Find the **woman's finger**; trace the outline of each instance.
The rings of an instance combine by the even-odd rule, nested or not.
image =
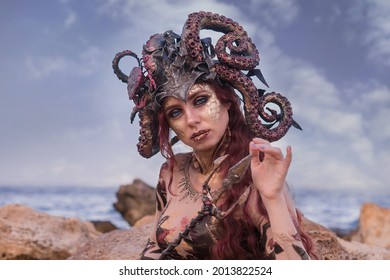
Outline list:
[[[254,164],[258,164],[264,160],[264,153],[262,150],[266,148],[266,147],[270,143],[260,142],[264,144],[261,144],[255,143],[253,140],[250,144],[249,149],[249,151],[252,156],[252,165]],[[264,145],[264,147],[260,148],[260,145]]]
[[[286,156],[285,160],[288,165],[289,167],[292,160],[292,151],[291,146],[288,146],[286,149]]]
[[[258,144],[266,144],[270,145],[270,142],[264,139],[260,138],[253,138],[252,141],[253,143]]]
[[[261,144],[257,144],[253,143],[251,146],[252,150],[258,150],[258,151],[277,159],[281,160],[285,158],[284,157],[280,149],[276,147],[274,147],[270,145],[265,143]]]

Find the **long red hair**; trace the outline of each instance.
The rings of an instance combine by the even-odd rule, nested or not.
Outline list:
[[[260,241],[261,237],[259,231],[253,223],[249,214],[249,208],[246,204],[243,210],[243,216],[239,221],[230,215],[223,219],[224,229],[224,234],[211,249],[211,257],[214,259],[258,259],[262,258],[263,254],[260,249]],[[230,86],[219,86],[214,83],[211,84],[220,102],[224,104],[230,104],[229,111],[229,121],[228,126],[231,132],[231,141],[227,151],[228,157],[223,163],[220,170],[221,176],[226,176],[229,168],[249,154],[248,147],[250,142],[254,137],[247,125],[240,106],[240,101],[234,91]],[[174,154],[170,144],[169,133],[170,129],[162,109],[158,114],[159,124],[159,130],[160,150],[163,156],[170,161],[171,172],[175,162]],[[235,202],[236,202],[247,186],[249,186],[252,182],[249,169],[247,174],[241,182],[232,186],[224,197],[223,204],[219,205],[220,210],[226,211]],[[301,228],[301,215],[297,210],[298,220],[296,224],[306,250],[310,255],[315,256],[311,239]],[[267,217],[269,216],[259,196],[258,211]],[[173,171],[168,186],[169,191],[172,180]]]

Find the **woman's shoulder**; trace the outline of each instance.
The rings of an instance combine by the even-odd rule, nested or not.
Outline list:
[[[179,168],[189,160],[192,158],[192,153],[190,152],[186,152],[188,153],[178,153],[174,155],[173,160],[168,159],[164,162],[162,166],[164,167],[168,167],[171,169],[175,169]]]
[[[191,157],[192,159],[192,153],[190,152],[186,152],[188,153],[179,153],[175,154],[175,165],[176,163],[179,167],[180,166],[184,163],[187,162]]]
[[[173,160],[168,159],[161,165],[160,172],[160,176],[165,176],[172,173],[179,172],[182,170],[183,166],[185,166],[192,157],[192,153],[177,153],[176,155],[175,153]]]

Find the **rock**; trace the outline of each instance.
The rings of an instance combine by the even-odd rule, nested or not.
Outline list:
[[[96,230],[102,233],[105,233],[118,229],[114,224],[109,221],[91,221],[91,222],[94,226]]]
[[[155,218],[155,216],[153,215],[149,215],[145,216],[138,220],[133,226],[134,227],[140,227],[144,225],[153,223],[153,222]]]
[[[352,241],[356,241],[370,245],[374,245],[388,249],[390,249],[390,209],[382,208],[375,204],[371,203],[367,203],[362,205],[361,209],[360,214],[359,224],[357,230],[351,234],[350,239]]]
[[[335,233],[320,225],[304,217],[303,218],[303,228],[309,235],[311,237],[316,248],[319,259],[324,260],[390,260],[390,250],[376,246],[372,246],[358,242],[349,242],[338,237]]]
[[[149,215],[142,218],[135,223],[133,227],[127,230],[115,230],[89,242],[82,247],[68,259],[79,260],[115,260],[128,259],[133,260],[138,259],[145,246],[152,227],[152,223],[154,219],[154,215]]]
[[[137,220],[147,215],[154,215],[155,211],[155,189],[149,186],[140,180],[136,178],[131,185],[122,185],[116,194],[117,198],[117,202],[114,203],[114,207],[131,226],[133,226]]]
[[[322,260],[327,259],[348,259],[348,255],[344,248],[339,244],[338,239],[335,233],[329,230],[325,227],[312,221],[305,217],[302,217],[302,222],[304,231],[306,231],[312,239],[317,252],[318,258]]]
[[[88,242],[69,258],[75,260],[107,260],[138,259],[145,245],[152,226],[152,216],[148,216],[136,223],[136,226],[128,230],[116,230],[108,233]],[[303,218],[303,224],[305,229],[313,240],[319,259],[324,260],[390,260],[390,251],[380,247],[363,244],[359,242],[349,242],[338,237],[335,233],[320,225],[304,217]]]
[[[338,242],[339,240],[341,246],[346,250],[349,255],[348,259],[365,260],[390,260],[390,250],[381,247],[369,245],[354,241],[347,241],[342,239],[338,239]]]
[[[146,224],[140,227],[136,227],[126,230],[117,230],[104,234],[98,238],[95,239],[88,242],[69,258],[71,260],[121,260],[125,259],[132,260],[138,259],[146,244],[151,228],[151,224]]]
[[[88,241],[98,237],[100,233],[96,231],[91,222],[85,222],[75,218],[66,218],[54,216],[39,212],[25,206],[13,204],[0,208],[0,259],[65,259],[77,251],[77,249],[83,245]]]

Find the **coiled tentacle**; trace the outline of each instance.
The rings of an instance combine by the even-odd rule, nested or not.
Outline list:
[[[157,134],[158,130],[158,125],[156,115],[152,109],[153,97],[148,92],[148,88],[149,82],[143,73],[141,63],[136,54],[129,50],[126,50],[116,54],[113,60],[113,66],[114,72],[120,80],[128,85],[127,87],[129,99],[133,101],[135,105],[130,118],[131,124],[138,112],[139,117],[140,133],[139,141],[137,145],[138,151],[140,155],[146,158],[149,158],[156,154],[159,150],[159,143]],[[126,56],[130,56],[136,58],[138,66],[133,68],[128,77],[119,67],[120,60]]]
[[[200,62],[205,60],[203,49],[200,38],[200,30],[204,29],[208,29],[219,32],[225,33],[225,35],[218,40],[215,48],[215,52],[220,62],[228,64],[232,67],[237,67],[237,69],[246,70],[254,68],[259,63],[259,53],[244,29],[236,22],[222,15],[209,12],[199,12],[190,14],[183,28],[182,37],[182,42],[184,42],[189,59]],[[230,49],[230,54],[226,51],[226,47]]]
[[[117,75],[118,79],[125,83],[129,82],[128,81],[128,76],[122,72],[122,71],[119,67],[119,63],[122,58],[126,56],[131,56],[135,58],[137,61],[140,68],[141,66],[141,64],[139,59],[137,55],[133,52],[129,50],[124,50],[124,51],[117,53],[114,58],[112,64],[113,69],[115,74]]]
[[[254,134],[255,135],[271,142],[278,140],[286,134],[292,123],[292,111],[290,102],[284,97],[278,93],[274,92],[265,94],[259,98],[257,89],[252,80],[242,73],[225,65],[220,65],[216,65],[215,70],[219,77],[227,82],[239,91],[243,97],[245,117],[248,125]],[[273,103],[279,106],[280,110],[280,114],[268,114],[265,110],[267,103]],[[262,119],[267,122],[279,122],[278,126],[274,128],[270,128],[258,118],[259,114]]]

